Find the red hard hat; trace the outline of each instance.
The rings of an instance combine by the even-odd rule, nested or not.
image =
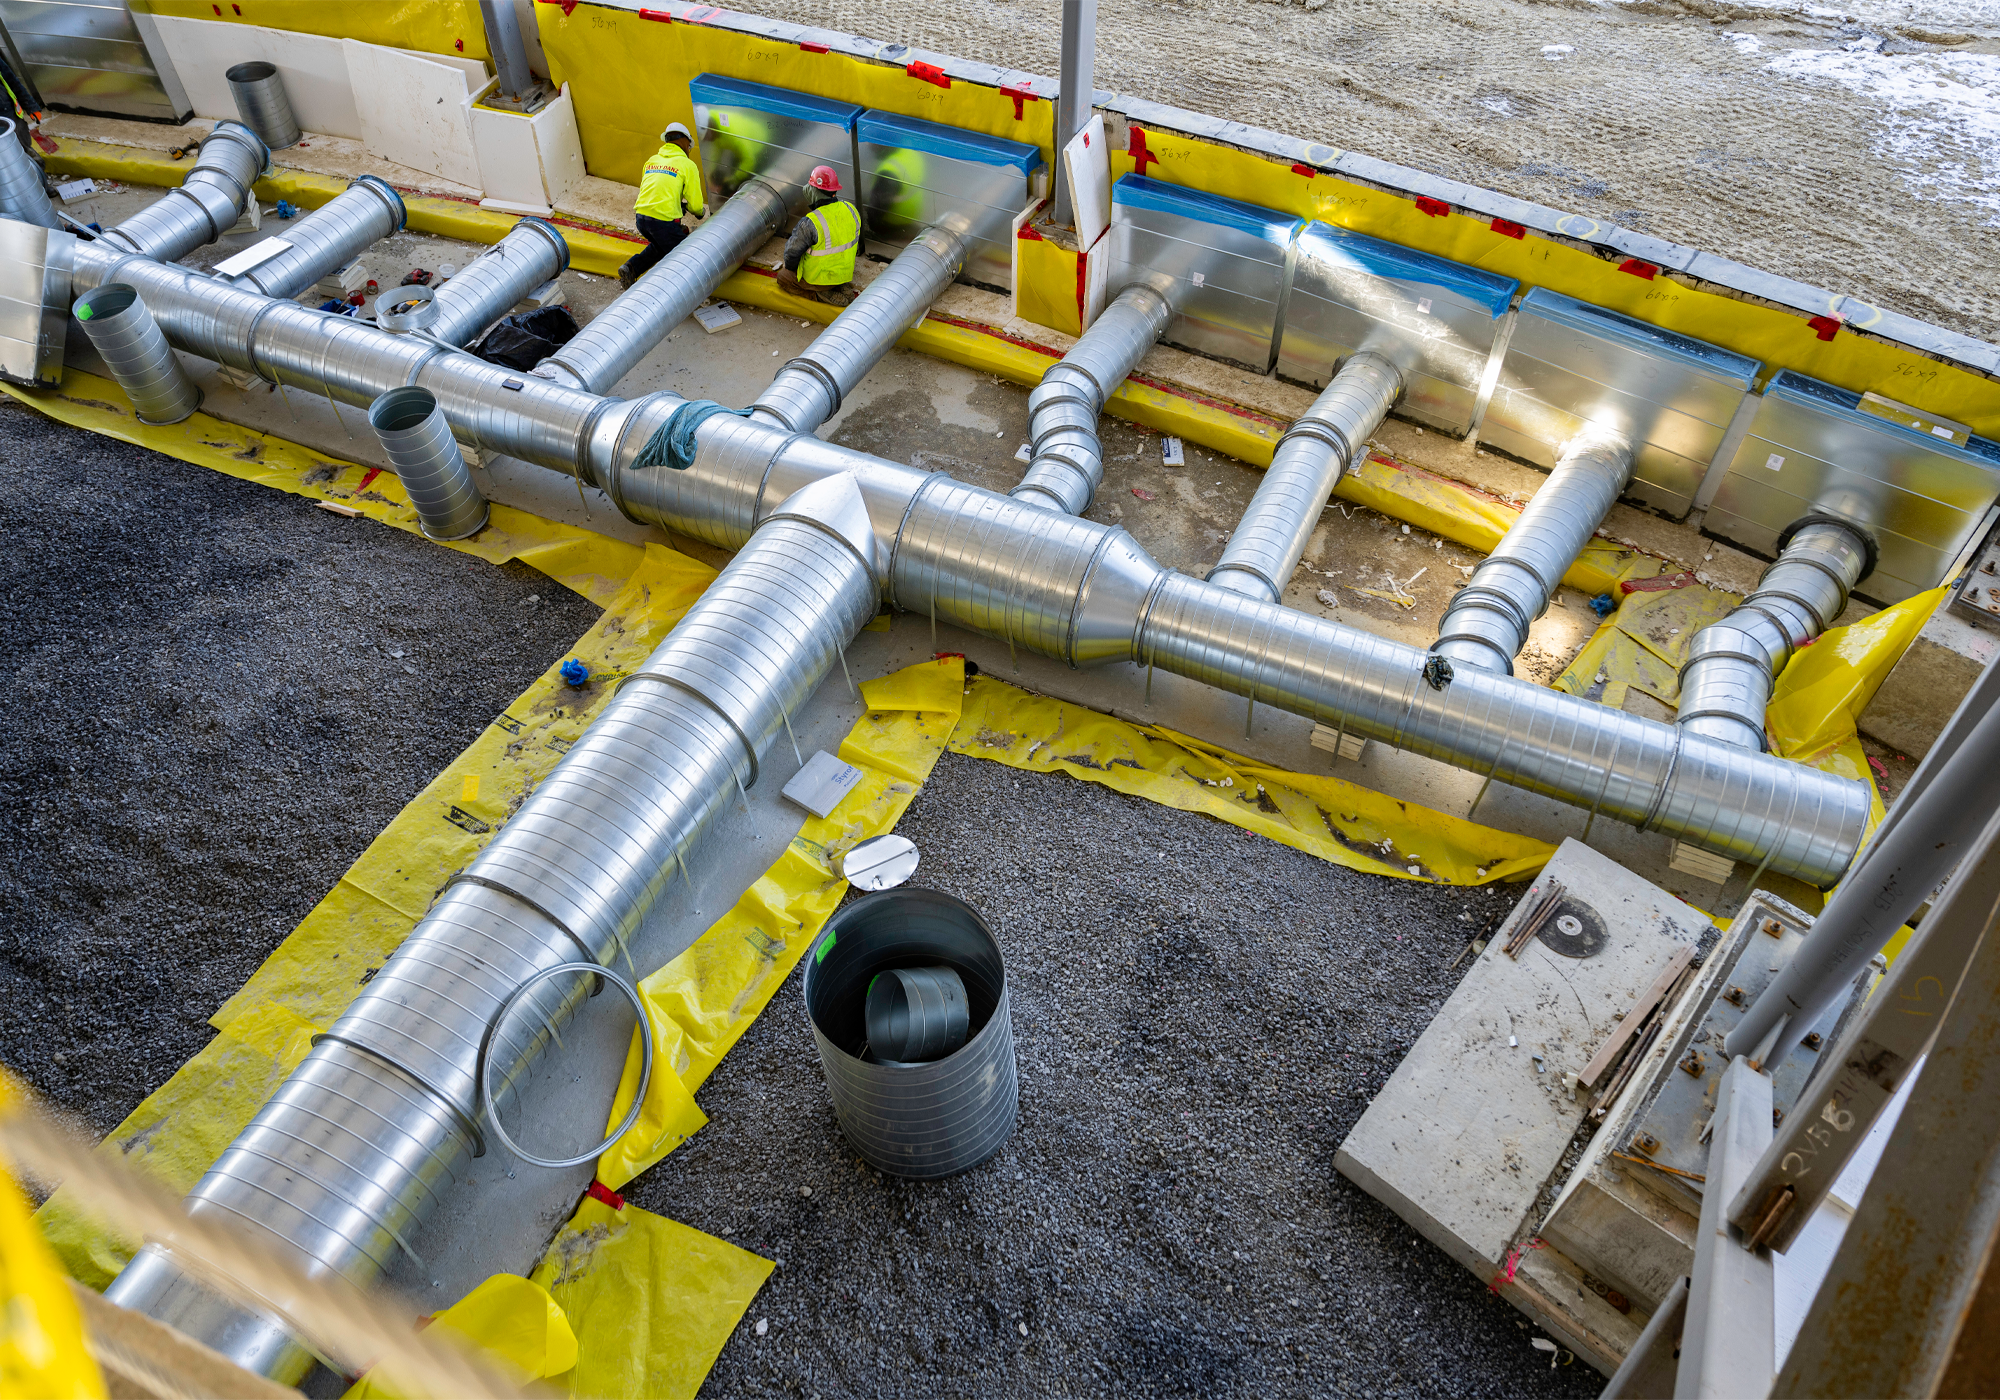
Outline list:
[[[811,187],[818,190],[837,193],[841,187],[837,173],[831,166],[819,165],[812,170],[809,179]]]

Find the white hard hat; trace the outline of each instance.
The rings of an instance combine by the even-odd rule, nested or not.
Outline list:
[[[692,134],[688,127],[681,123],[675,122],[668,125],[663,132],[661,140],[665,141],[677,136],[684,138],[692,142],[693,138]]]

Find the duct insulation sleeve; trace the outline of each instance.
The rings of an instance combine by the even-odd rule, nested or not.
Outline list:
[[[1872,565],[1874,545],[1859,529],[1836,520],[1810,518],[1792,531],[1777,561],[1764,571],[1755,590],[1728,615],[1695,634],[1680,673],[1677,724],[1687,731],[1758,751],[1767,750],[1765,716],[1775,679],[1798,649],[1826,630],[1844,609],[1850,592]]]
[[[242,122],[254,132],[271,151],[288,148],[299,143],[303,135],[293,111],[281,76],[276,66],[268,61],[255,60],[237,64],[225,70],[225,78]]]
[[[60,230],[67,228],[55,211],[53,202],[47,192],[42,169],[21,143],[14,119],[0,119],[0,215],[45,228]]]
[[[428,1215],[484,1146],[477,1095],[480,1041],[507,1000],[530,976],[561,963],[610,964],[622,951],[711,818],[757,777],[764,752],[878,606],[880,589],[865,508],[852,481],[835,479],[798,494],[770,517],[488,845],[441,893],[429,912],[187,1199],[190,1214],[223,1214],[297,1267],[368,1286],[411,1246]],[[106,1296],[185,1331],[246,1368],[295,1385],[309,1360],[272,1322],[208,1296],[159,1255],[134,1261]],[[551,979],[528,993],[527,1022],[555,1024],[588,993],[593,978]],[[524,1065],[495,1065],[514,1084]]]
[[[505,238],[434,290],[435,315],[426,329],[435,338],[459,347],[468,344],[537,288],[561,275],[569,267],[569,246],[555,226],[542,219],[525,216]]]
[[[509,98],[518,98],[528,91],[534,80],[528,61],[513,0],[479,0],[481,19],[502,91]]]
[[[537,367],[536,373],[571,387],[606,394],[730,275],[747,257],[784,226],[790,210],[787,194],[760,178],[746,183],[677,247],[598,314],[556,353]]]
[[[919,234],[800,355],[782,366],[769,388],[754,403],[755,414],[796,433],[813,433],[837,412],[845,396],[925,313],[957,276],[967,252],[961,236],[936,225]]]
[[[1031,460],[1022,481],[1009,493],[1029,503],[1079,516],[1087,509],[1103,479],[1103,459],[1097,424],[1107,398],[1125,381],[1171,323],[1175,312],[1169,298],[1149,286],[1141,284],[1124,288],[1061,360],[1047,371],[1029,397]]]
[[[990,929],[970,906],[938,891],[906,887],[864,896],[836,913],[805,965],[802,993],[819,1058],[843,1133],[865,1160],[885,1173],[908,1179],[938,1179],[971,1169],[998,1152],[1014,1129],[1018,1110],[1018,1082],[1006,972],[1000,948]],[[937,966],[950,967],[964,983],[971,1039],[948,1054],[927,1062],[887,1062],[869,1045],[863,1009],[872,980],[894,970]]]
[[[369,420],[384,448],[392,469],[402,483],[427,537],[446,542],[466,538],[481,531],[488,522],[491,508],[478,489],[435,396],[427,389],[408,385],[380,396],[369,409]]]
[[[293,298],[330,273],[343,267],[373,244],[405,227],[406,208],[398,192],[379,177],[362,176],[327,204],[290,224],[281,237],[292,247],[234,278],[232,283],[280,301]]]
[[[198,410],[203,396],[135,289],[120,282],[99,286],[77,300],[74,311],[91,342],[132,404],[139,421],[153,426],[182,422]]]
[[[1271,602],[1280,601],[1335,486],[1401,392],[1403,376],[1389,360],[1366,350],[1349,358],[1311,407],[1282,437],[1261,483],[1208,579],[1216,586]]]
[[[140,254],[167,264],[221,237],[242,216],[256,180],[269,168],[269,151],[254,131],[236,120],[220,121],[203,141],[193,166],[179,186],[105,234],[102,241],[114,249]]]
[[[1497,546],[1447,606],[1432,651],[1461,666],[1512,675],[1513,660],[1527,640],[1530,626],[1546,609],[1561,580],[1632,478],[1636,457],[1631,443],[1620,433],[1589,425],[1564,446],[1550,475]]]

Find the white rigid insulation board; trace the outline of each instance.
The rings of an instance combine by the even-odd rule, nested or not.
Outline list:
[[[295,117],[303,131],[360,140],[361,124],[341,39],[209,20],[156,16],[155,23],[196,116],[217,120],[240,117],[225,73],[234,64],[258,60],[275,64]]]
[[[393,49],[343,39],[349,76],[355,92],[369,95],[359,111],[363,142],[372,156],[474,188],[480,188],[480,166],[473,147],[467,112],[473,88],[465,68]]]

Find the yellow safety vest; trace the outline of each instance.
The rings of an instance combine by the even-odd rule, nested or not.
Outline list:
[[[839,200],[812,210],[808,216],[814,228],[815,238],[813,245],[802,259],[796,275],[801,283],[809,285],[839,286],[853,281],[860,222],[858,211],[849,201]]]
[[[670,143],[663,145],[646,163],[635,208],[637,214],[664,220],[680,220],[685,208],[701,215],[706,208],[700,171],[694,161]]]

